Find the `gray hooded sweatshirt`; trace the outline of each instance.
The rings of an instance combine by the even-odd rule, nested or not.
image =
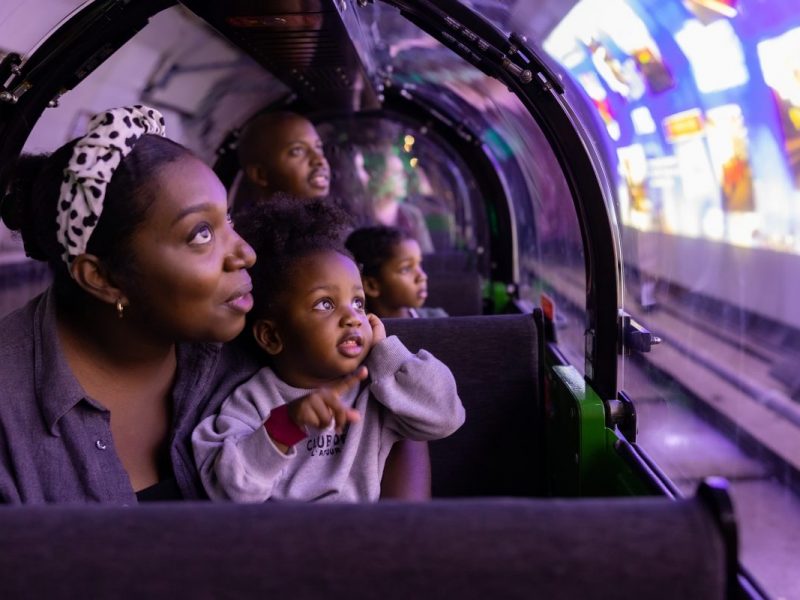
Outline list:
[[[276,447],[263,426],[272,409],[307,395],[311,390],[288,386],[268,367],[263,368],[225,400],[218,414],[208,417],[199,424],[192,435],[194,454],[203,484],[211,499],[244,502],[262,502],[269,499],[311,501],[369,501],[378,499],[383,468],[391,446],[400,439],[433,440],[449,436],[463,424],[465,416],[452,373],[446,366],[424,349],[413,355],[396,336],[390,336],[373,347],[365,362],[369,372],[369,378],[340,398],[344,404],[358,410],[362,417],[359,423],[349,423],[339,435],[332,428],[310,431],[309,437],[297,443],[285,454]]]

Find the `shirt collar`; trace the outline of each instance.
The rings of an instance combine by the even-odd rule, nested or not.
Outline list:
[[[84,399],[99,410],[107,410],[90,399],[72,372],[65,358],[57,332],[55,295],[51,287],[40,297],[34,312],[34,378],[36,395],[48,428],[52,434],[57,435],[57,422]],[[219,354],[220,344],[181,343],[177,345],[177,367],[176,380],[173,386],[174,418],[179,419],[187,416],[198,403],[196,398],[197,390],[203,390],[211,376]]]
[[[56,426],[59,420],[63,416],[82,400],[86,398],[86,394],[71,371],[64,355],[58,336],[55,309],[55,295],[51,287],[40,297],[34,313],[33,329],[34,341],[34,376],[35,392],[48,428],[53,435],[58,435]]]

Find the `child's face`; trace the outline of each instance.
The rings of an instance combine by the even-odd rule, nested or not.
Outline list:
[[[394,251],[390,259],[383,264],[376,279],[380,304],[390,309],[419,308],[424,304],[428,294],[427,289],[427,276],[422,267],[422,256],[419,244],[415,240],[409,239],[402,241],[394,247]]]
[[[365,301],[360,274],[356,265],[351,259],[335,251],[324,251],[298,260],[292,270],[291,283],[279,297],[277,327],[282,343],[282,349],[274,358],[275,369],[283,380],[296,387],[313,388],[354,371],[365,360],[372,343],[372,330],[365,311]]]
[[[278,125],[272,133],[270,147],[264,162],[267,172],[267,185],[271,191],[282,191],[304,199],[323,197],[328,194],[330,177],[329,165],[324,155],[323,144],[312,123],[299,116],[291,116]]]

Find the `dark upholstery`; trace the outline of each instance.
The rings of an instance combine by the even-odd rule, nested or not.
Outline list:
[[[294,600],[455,598],[459,600],[533,598],[642,599],[720,599],[725,596],[726,554],[722,536],[710,509],[697,498],[675,501],[662,498],[571,500],[520,498],[463,498],[418,503],[330,504],[269,503],[258,505],[196,503],[150,503],[132,507],[84,506],[0,506],[0,598],[63,599],[290,599]],[[431,444],[434,490],[438,495],[527,494],[533,489],[536,469],[537,340],[532,316],[512,316],[386,321],[388,332],[398,334],[412,350],[423,345],[452,366],[467,413],[466,424],[453,437]]]
[[[697,500],[635,499],[565,501],[496,499],[348,505],[166,503],[119,509],[94,505],[67,507],[0,507],[0,593],[4,599],[179,599],[362,599],[455,598],[459,600],[531,598],[655,599],[722,599],[724,587],[724,548],[709,512]]]
[[[387,334],[395,334],[413,351],[424,348],[450,367],[456,379],[459,394],[465,407],[466,421],[460,430],[448,438],[430,443],[433,495],[438,496],[529,496],[535,494],[541,481],[540,418],[536,329],[532,315],[507,315],[422,319],[386,319]]]
[[[423,266],[428,276],[428,297],[426,301],[426,306],[443,308],[450,316],[480,315],[483,311],[483,304],[481,278],[477,268],[476,258],[474,254],[464,252],[451,251],[425,255],[423,259]]]

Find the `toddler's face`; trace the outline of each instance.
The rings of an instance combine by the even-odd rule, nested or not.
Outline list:
[[[334,251],[323,251],[298,260],[292,270],[291,283],[280,296],[278,327],[283,343],[283,349],[275,358],[275,365],[283,379],[295,387],[313,388],[354,371],[365,360],[372,343],[372,330],[365,311],[365,300],[360,274],[356,265],[350,258]]]
[[[415,240],[409,239],[402,241],[395,246],[392,257],[381,266],[378,278],[379,291],[381,304],[391,309],[418,308],[424,304],[428,294],[427,289],[427,276],[422,267],[422,256],[419,244]]]

